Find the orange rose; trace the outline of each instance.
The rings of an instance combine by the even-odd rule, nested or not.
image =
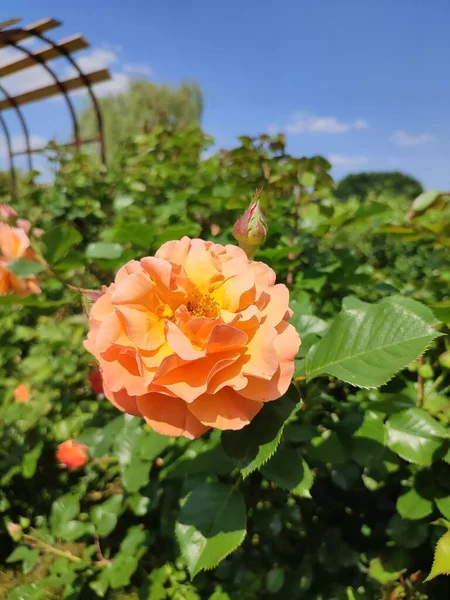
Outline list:
[[[276,400],[286,392],[294,373],[294,360],[300,344],[299,336],[288,320],[293,315],[288,306],[289,295],[286,286],[275,283],[275,272],[263,263],[249,260],[243,250],[231,245],[225,246],[185,237],[180,241],[167,242],[154,256],[130,262],[118,271],[115,281],[93,305],[90,315],[90,331],[85,346],[98,360],[102,372],[105,396],[118,408],[132,415],[143,416],[154,430],[166,435],[196,438],[212,427],[223,430],[240,429],[249,423],[261,409],[264,402]]]
[[[27,403],[30,399],[30,395],[28,387],[24,384],[18,384],[14,390],[13,395],[17,402],[22,403]]]
[[[41,293],[35,276],[31,275],[25,278],[19,278],[8,270],[8,264],[13,261],[20,258],[31,260],[37,260],[36,255],[30,246],[30,241],[26,231],[28,222],[21,220],[21,227],[13,227],[3,222],[0,222],[0,295],[5,295],[12,290],[15,295],[22,296]]]
[[[75,442],[72,440],[67,440],[59,445],[56,454],[57,461],[71,470],[83,467],[88,461],[88,448],[83,444]]]

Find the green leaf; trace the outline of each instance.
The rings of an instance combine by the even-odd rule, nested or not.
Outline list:
[[[43,600],[44,598],[48,598],[48,590],[45,589],[34,583],[30,584],[26,583],[18,586],[8,595],[8,600]]]
[[[448,496],[439,497],[435,497],[435,501],[438,509],[440,512],[445,518],[450,520],[450,495],[446,495]]]
[[[68,493],[62,496],[53,502],[50,520],[52,533],[56,536],[60,536],[61,531],[66,523],[79,515],[80,507],[79,499],[76,495]]]
[[[369,388],[383,385],[399,370],[418,357],[432,340],[440,335],[417,316],[395,303],[381,302],[374,305],[343,311],[337,316],[321,341],[311,348],[306,358],[306,374],[308,379],[327,374],[337,377],[356,386]]]
[[[427,578],[423,581],[425,582],[429,581],[439,575],[450,575],[450,531],[448,531],[439,539],[436,546],[434,559],[431,571]]]
[[[44,243],[45,247],[43,254],[48,263],[52,265],[60,261],[66,255],[70,248],[76,245],[82,241],[82,236],[75,228],[68,224],[64,224],[55,227],[44,233],[40,239]]]
[[[103,259],[112,260],[120,258],[123,252],[123,248],[120,244],[116,243],[97,242],[95,243],[91,243],[87,246],[86,251],[86,257],[93,259]]]
[[[441,447],[443,443],[442,439],[448,436],[446,429],[424,411],[418,408],[412,408],[392,414],[389,418],[386,424],[387,436],[387,446],[405,460],[414,463],[425,466],[431,465],[436,453]]]
[[[411,520],[402,519],[399,515],[394,515],[389,522],[388,528],[388,532],[394,541],[400,546],[407,549],[415,548],[419,546],[427,539],[428,533],[428,526],[429,525]]]
[[[400,575],[407,570],[407,566],[405,564],[405,558],[403,555],[403,551],[397,553],[389,559],[382,558],[378,557],[371,560],[369,566],[369,576],[384,585],[392,581],[397,581]]]
[[[271,402],[265,403],[263,408],[256,416],[249,425],[238,431],[224,431],[222,435],[222,444],[226,454],[234,460],[244,478],[264,464],[273,455],[279,444],[286,422],[296,411],[299,407],[298,398],[298,393],[295,387],[291,386],[287,393],[281,399]]]
[[[88,534],[94,534],[94,529],[91,523],[86,523],[76,520],[71,520],[64,523],[59,530],[58,536],[68,541],[73,541],[78,539],[84,535]]]
[[[328,323],[322,319],[313,315],[309,315],[301,315],[297,317],[292,317],[291,323],[296,329],[300,335],[303,341],[308,335],[313,334],[320,336],[323,335],[328,328]]]
[[[219,562],[238,547],[243,541],[246,534],[246,509],[244,499],[240,491],[232,486],[215,483],[200,486],[194,489],[187,497],[181,509],[179,517],[175,527],[176,536],[182,553],[186,561],[192,578],[200,571],[214,568]]]
[[[284,584],[284,580],[285,578],[283,569],[279,567],[275,567],[270,570],[266,575],[266,587],[267,591],[271,594],[275,594],[279,592],[282,588]]]
[[[95,526],[97,532],[100,537],[105,537],[111,533],[115,529],[120,511],[121,512],[123,496],[121,495],[114,495],[101,504],[94,506],[91,510],[90,514],[92,522]]]
[[[330,435],[317,437],[311,440],[311,445],[308,451],[308,456],[311,460],[333,465],[345,463],[350,457],[350,451],[334,431]]]
[[[145,249],[149,249],[152,243],[154,235],[154,227],[146,223],[125,221],[113,229],[113,239],[115,242],[124,243],[129,242],[133,245]]]
[[[394,304],[399,306],[421,318],[426,323],[431,326],[438,325],[440,321],[429,307],[409,297],[398,295],[392,295],[380,301],[380,304],[387,303]]]
[[[146,437],[142,429],[142,424],[141,419],[125,417],[125,425],[116,438],[114,447],[118,458],[122,476],[122,482],[127,491],[132,492],[136,492],[148,483],[149,479],[149,473],[151,466],[150,462],[142,458],[140,450],[140,446]]]
[[[109,573],[109,582],[112,589],[117,589],[128,586],[130,583],[131,578],[138,566],[138,561],[136,556],[119,554],[112,562],[108,569]]]
[[[35,473],[37,466],[38,461],[41,455],[43,446],[43,442],[39,442],[30,452],[26,453],[23,457],[23,471],[22,471],[24,478],[28,479],[32,477]]]
[[[161,435],[153,431],[145,432],[139,446],[139,453],[140,457],[147,461],[152,461],[161,455],[171,442],[171,438],[167,436]]]
[[[128,196],[120,196],[115,198],[114,197],[113,205],[116,210],[121,210],[126,208],[130,206],[134,203],[134,199],[132,197]]]
[[[261,467],[261,472],[264,477],[277,484],[282,488],[290,491],[295,495],[306,498],[311,498],[310,490],[313,484],[314,478],[313,474],[305,460],[303,460],[298,450],[282,445],[277,450],[274,455],[265,465]]]
[[[397,510],[401,517],[405,519],[416,520],[424,518],[433,512],[433,502],[430,500],[421,496],[414,487],[408,491],[397,499]]]
[[[16,275],[21,278],[27,277],[33,275],[40,273],[46,269],[45,265],[41,263],[34,261],[26,259],[16,259],[8,264],[8,270]]]
[[[446,192],[434,190],[429,190],[431,191],[424,192],[415,198],[413,202],[411,207],[414,212],[420,212],[431,206],[432,204],[442,196],[447,196],[448,194]]]
[[[11,554],[10,554],[6,560],[7,563],[12,563],[20,561],[23,561],[27,556],[30,550],[31,549],[26,546],[21,545],[15,548]]]
[[[133,526],[128,529],[126,537],[122,541],[120,545],[120,551],[125,554],[134,555],[140,548],[144,547],[146,552],[149,546],[149,536],[147,532],[143,530],[140,526]]]

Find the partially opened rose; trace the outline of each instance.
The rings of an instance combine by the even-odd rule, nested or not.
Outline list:
[[[19,259],[25,259],[33,261],[37,260],[36,254],[31,247],[28,233],[30,226],[29,222],[24,220],[17,220],[18,227],[14,227],[4,222],[0,222],[0,296],[5,295],[12,291],[15,295],[22,296],[41,293],[35,275],[30,275],[23,278],[19,278],[7,268],[12,261]]]
[[[130,262],[118,271],[115,280],[95,303],[90,313],[90,331],[85,346],[98,360],[102,374],[105,394],[110,401],[125,412],[144,417],[154,430],[166,435],[196,438],[211,427],[223,430],[240,429],[249,423],[262,408],[264,402],[276,400],[286,392],[294,372],[294,360],[300,344],[299,336],[288,320],[292,314],[288,306],[289,294],[285,285],[275,283],[275,272],[263,263],[249,260],[243,250],[232,245],[224,246],[186,237],[181,240],[165,243],[154,256]]]

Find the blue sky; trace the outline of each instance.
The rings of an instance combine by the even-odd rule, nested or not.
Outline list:
[[[112,83],[98,85],[98,95],[125,90],[131,77],[149,77],[154,81],[176,84],[185,79],[197,80],[205,95],[204,129],[215,137],[218,145],[231,148],[237,135],[279,130],[287,132],[290,152],[297,155],[323,154],[331,160],[335,177],[361,170],[401,170],[419,178],[428,189],[449,189],[450,179],[450,79],[448,75],[450,55],[450,2],[446,0],[296,0],[229,0],[222,2],[207,0],[78,0],[72,3],[58,0],[2,0],[2,18],[23,17],[25,24],[47,16],[61,19],[65,25],[49,33],[55,40],[81,31],[91,44],[91,49],[78,54],[86,71],[108,65],[114,76]],[[47,101],[23,109],[37,144],[52,137],[67,138],[69,121],[62,100]],[[4,78],[2,83],[12,91],[23,91],[37,81],[48,84],[38,66],[33,74]],[[5,115],[20,147],[18,124],[9,110]],[[12,50],[0,50],[0,63],[11,60]],[[55,71],[69,74],[61,61],[54,61]]]

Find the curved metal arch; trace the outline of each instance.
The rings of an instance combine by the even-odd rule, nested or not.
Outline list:
[[[79,149],[80,144],[78,122],[73,104],[64,86],[55,73],[47,64],[43,59],[14,41],[5,41],[4,44],[16,48],[24,53],[38,64],[42,66],[52,78],[64,97],[68,108],[71,115],[76,148]]]
[[[91,84],[88,78],[68,51],[61,47],[48,37],[39,32],[33,32],[31,36],[38,38],[52,46],[61,56],[65,57],[74,68],[84,83],[90,97],[97,121],[97,127],[100,144],[100,149],[102,162],[106,164],[106,152],[103,131],[103,119],[97,99],[93,92]]]
[[[12,196],[15,201],[16,199],[17,187],[17,183],[16,174],[14,166],[13,156],[11,139],[9,131],[5,121],[3,117],[0,112],[0,125],[4,132],[5,137],[8,150],[11,177],[12,189]]]
[[[4,87],[4,86],[0,84],[0,92],[2,92],[6,99],[10,101],[18,117],[22,127],[25,140],[26,150],[28,162],[28,167],[31,172],[33,167],[32,162],[30,140],[28,128],[25,119],[21,110],[14,97],[10,95]],[[6,122],[4,121],[4,122],[6,126]],[[13,158],[11,155],[11,160]]]

